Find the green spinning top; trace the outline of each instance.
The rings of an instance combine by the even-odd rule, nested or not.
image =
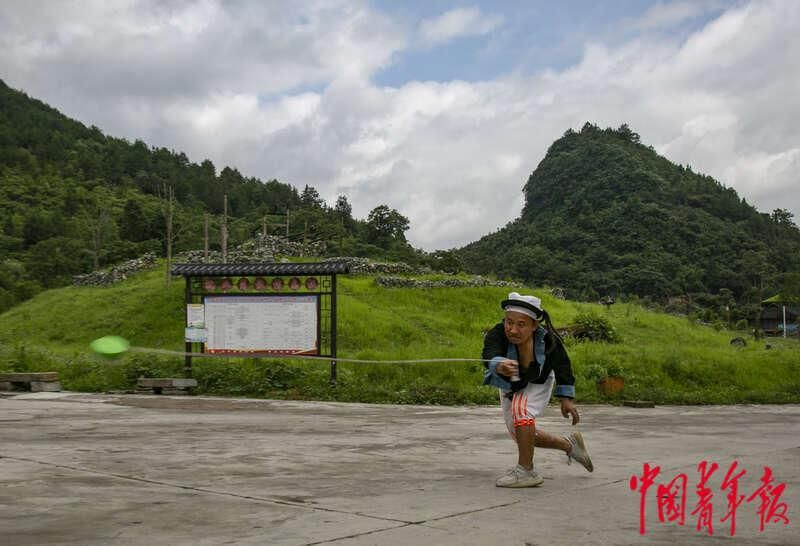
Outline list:
[[[99,338],[91,342],[90,346],[97,354],[110,358],[115,358],[128,350],[130,346],[129,342],[124,338],[120,336],[116,336],[112,335]]]

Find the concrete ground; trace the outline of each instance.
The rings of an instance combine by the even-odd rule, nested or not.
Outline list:
[[[580,425],[596,467],[590,474],[557,451],[537,450],[536,465],[546,482],[539,488],[513,490],[495,488],[494,479],[515,464],[515,448],[504,430],[499,408],[402,406],[180,397],[33,393],[0,398],[0,544],[19,545],[170,544],[333,544],[339,546],[378,544],[444,545],[663,544],[800,544],[800,406],[657,407],[652,409],[584,405]],[[759,487],[764,465],[773,469],[773,486],[787,485],[774,506],[780,516],[785,505],[789,525],[774,521],[759,531],[759,499],[742,502],[737,511],[735,536],[730,538],[730,521],[720,522],[727,510],[726,491],[721,488],[722,478],[734,459],[748,472],[739,480],[739,494],[749,496]],[[659,521],[656,488],[684,471],[688,477],[685,525]],[[697,529],[697,463],[718,461],[719,469],[710,479],[713,536]],[[662,468],[645,502],[646,535],[640,535],[640,494],[629,487],[631,475],[640,475],[646,462]],[[550,432],[565,434],[571,429],[554,406],[537,424]]]

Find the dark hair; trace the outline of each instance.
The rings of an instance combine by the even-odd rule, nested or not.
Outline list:
[[[550,318],[549,313],[546,311],[542,310],[543,317],[542,322],[544,322],[548,330],[555,339],[563,345],[563,340],[556,329],[553,325]],[[548,354],[554,350],[557,344],[552,343],[549,349],[546,349],[546,353]]]

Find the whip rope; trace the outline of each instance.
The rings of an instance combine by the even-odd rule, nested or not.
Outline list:
[[[279,360],[288,359],[334,361],[339,362],[367,364],[406,364],[425,363],[490,362],[490,360],[474,358],[433,358],[398,360],[381,360],[361,359],[292,354],[286,355],[277,355],[270,353],[227,354],[213,353],[195,353],[164,349],[147,348],[131,346],[128,350],[134,352],[164,354],[164,355],[205,358],[209,357],[226,358],[258,358]]]

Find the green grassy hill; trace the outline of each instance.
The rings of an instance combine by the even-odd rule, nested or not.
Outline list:
[[[606,310],[600,306],[554,299],[544,288],[529,290],[541,295],[557,327],[571,323],[578,314],[593,313],[609,320],[622,341],[615,344],[567,341],[577,379],[578,400],[585,403],[609,400],[597,392],[595,380],[609,370],[620,370],[627,384],[621,397],[672,403],[800,402],[800,343],[796,340],[771,339],[739,348],[729,345],[732,337],[745,334],[692,324],[687,318],[655,313],[633,304],[617,304]],[[108,334],[124,335],[135,346],[183,350],[183,281],[177,278],[168,289],[164,286],[163,270],[152,270],[108,288],[63,288],[46,291],[0,316],[0,371],[59,371],[66,390],[97,391],[132,389],[138,376],[181,376],[183,358],[132,352],[116,360],[100,359],[89,353],[89,341]],[[378,287],[371,276],[339,278],[339,356],[366,359],[479,358],[483,332],[502,318],[498,303],[509,291],[504,288],[387,289]],[[339,364],[339,383],[334,389],[327,384],[329,369],[325,361],[196,358],[193,372],[199,383],[198,393],[223,395],[377,402],[452,404],[495,403],[496,391],[480,385],[483,366],[479,363],[389,365]]]

